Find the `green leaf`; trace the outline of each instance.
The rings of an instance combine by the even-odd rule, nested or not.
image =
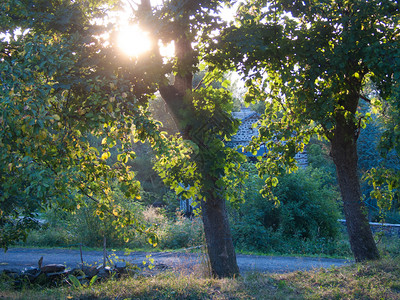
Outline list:
[[[111,153],[109,152],[104,152],[101,157],[102,160],[107,160],[111,155]]]
[[[89,287],[92,287],[94,283],[95,283],[98,278],[98,275],[94,275],[96,276],[93,276],[89,283]]]
[[[75,289],[79,289],[83,287],[82,286],[79,280],[75,276],[70,274],[69,276],[68,274],[68,277],[72,284]]]

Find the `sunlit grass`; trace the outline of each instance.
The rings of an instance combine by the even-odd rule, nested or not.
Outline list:
[[[137,276],[116,280],[111,280],[95,284],[95,286],[78,289],[67,286],[46,289],[40,288],[23,289],[19,291],[12,290],[3,279],[0,284],[0,298],[11,299],[244,299],[248,300],[253,299],[400,299],[400,259],[384,259],[383,260],[337,268],[321,269],[305,272],[301,271],[284,274],[247,273],[238,278],[230,279],[214,279],[202,276],[198,269],[193,273],[167,271],[151,277]]]
[[[282,275],[274,275],[273,278],[279,280],[292,288],[293,290],[300,291],[303,296],[308,299],[400,299],[400,272],[399,259],[384,259],[378,261],[338,268],[333,268],[325,270],[322,269],[314,272],[298,272]]]

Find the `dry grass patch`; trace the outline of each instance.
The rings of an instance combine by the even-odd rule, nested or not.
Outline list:
[[[273,275],[272,277],[278,280],[284,281],[286,284],[302,294],[307,299],[400,299],[400,260],[385,259],[373,262],[361,263],[346,267],[326,269],[322,269],[309,272],[297,272],[281,275]]]
[[[379,261],[359,264],[338,268],[322,269],[306,272],[296,272],[284,274],[265,274],[253,272],[244,274],[241,278],[229,279],[215,279],[201,276],[196,273],[166,271],[154,276],[147,277],[139,276],[108,281],[95,284],[91,287],[77,288],[67,286],[49,289],[37,288],[15,291],[8,288],[4,283],[0,283],[0,298],[9,299],[219,299],[233,300],[283,299],[400,299],[400,260],[386,259]]]
[[[27,289],[20,291],[15,291],[9,290],[4,292],[0,292],[0,298],[11,299],[124,299],[218,299],[222,300],[235,299],[251,300],[262,299],[295,299],[286,297],[287,292],[280,289],[268,276],[254,273],[235,279],[218,279],[199,277],[193,274],[188,274],[184,272],[165,272],[153,277],[136,277],[117,280],[111,280],[96,284],[91,287],[82,288],[64,287],[49,289]]]

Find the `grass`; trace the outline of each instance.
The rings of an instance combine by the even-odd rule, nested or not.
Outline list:
[[[297,253],[293,253],[267,252],[269,253],[258,251],[237,250],[236,249],[236,254],[251,255],[264,256],[268,256],[289,257],[308,257],[321,258],[342,259],[346,259],[351,260],[354,258],[350,255],[338,255],[318,254]]]
[[[296,291],[301,291],[302,296],[307,299],[400,299],[400,260],[386,259],[362,264],[361,263],[350,266],[310,272],[295,272],[290,274],[280,275],[274,275],[273,278],[281,280],[286,285]]]
[[[242,277],[231,279],[215,279],[201,276],[199,271],[191,274],[169,271],[150,277],[139,276],[104,282],[96,284],[90,287],[78,288],[67,286],[46,289],[40,288],[23,289],[19,291],[12,290],[5,280],[0,281],[0,298],[9,299],[244,299],[248,300],[253,299],[400,299],[400,259],[386,258],[378,261],[357,264],[339,268],[321,269],[305,272],[300,271],[291,273],[279,274],[245,273]]]

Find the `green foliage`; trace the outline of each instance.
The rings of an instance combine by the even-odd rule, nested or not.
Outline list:
[[[354,1],[344,4],[336,3],[322,4],[318,1],[309,1],[306,5],[298,1],[277,1],[270,3],[268,11],[263,9],[267,2],[255,0],[244,4],[239,8],[236,23],[222,33],[217,43],[210,45],[210,52],[217,52],[218,56],[207,56],[207,61],[223,69],[232,68],[233,63],[246,81],[247,89],[246,102],[264,101],[266,106],[261,125],[259,138],[254,140],[252,147],[256,149],[260,143],[265,143],[270,150],[268,159],[259,165],[260,173],[272,176],[295,168],[293,156],[300,151],[314,133],[331,140],[335,134],[337,122],[353,128],[352,134],[363,125],[365,118],[357,112],[358,101],[363,89],[369,79],[373,82],[379,97],[385,99],[396,93],[399,58],[398,48],[399,37],[397,31],[399,13],[396,1],[373,2]],[[267,178],[266,185],[266,192],[270,191],[273,185],[271,180]],[[378,101],[370,103],[376,106]],[[349,136],[348,141],[354,138]]]
[[[183,217],[179,212],[175,212],[174,218],[169,217],[165,210],[161,208],[155,208],[150,206],[145,208],[142,208],[140,218],[143,224],[152,230],[157,241],[156,248],[150,248],[153,249],[158,249],[162,250],[169,249],[179,249],[186,248],[203,244],[203,227],[200,217],[192,220]],[[132,248],[145,248],[149,249],[148,234],[134,235],[125,246]]]
[[[176,218],[173,220],[169,220],[163,224],[158,227],[157,232],[160,242],[160,249],[179,249],[192,247],[196,246],[200,246],[204,244],[204,235],[203,226],[202,222],[200,218],[196,218],[192,220],[185,218],[178,213]]]
[[[309,165],[313,168],[322,170],[327,173],[327,177],[328,176],[336,178],[336,168],[329,154],[330,150],[330,146],[328,142],[324,140],[319,140],[315,138],[311,138],[309,143],[306,148],[307,152],[307,158]]]
[[[233,198],[237,197],[235,186],[239,184],[242,176],[231,176],[240,168],[236,167],[244,160],[242,155],[224,145],[223,141],[228,139],[237,131],[238,121],[231,117],[229,108],[231,107],[232,101],[230,93],[223,89],[216,89],[208,86],[201,87],[187,97],[191,103],[184,103],[185,109],[179,109],[181,128],[188,128],[188,132],[181,136],[170,137],[169,143],[165,148],[158,151],[155,167],[165,184],[169,186],[179,195],[186,198],[191,197],[201,199],[211,192],[215,195],[218,191],[227,198]],[[210,82],[220,78],[211,76]]]
[[[396,210],[398,213],[399,205],[398,182],[398,173],[400,169],[400,159],[395,150],[390,148],[384,150],[384,154],[382,148],[384,143],[381,143],[381,139],[385,139],[383,133],[386,126],[381,120],[378,115],[373,115],[373,119],[366,127],[360,135],[358,144],[359,166],[361,174],[363,177],[362,186],[365,201],[370,209],[372,221],[383,221],[388,222],[388,216],[392,222],[396,223],[400,222],[400,217],[395,215]]]
[[[302,171],[282,177],[274,193],[281,203],[280,212],[280,226],[284,235],[291,236],[301,236],[302,238],[321,237],[331,238],[336,236],[338,228],[336,220],[340,217],[338,204],[339,196],[338,191],[327,183],[325,175],[321,170],[311,169],[313,170]]]
[[[34,5],[25,1],[5,0],[0,6],[0,32],[9,34],[9,40],[3,39],[0,46],[0,176],[0,247],[6,248],[12,240],[24,239],[39,210],[48,209],[78,210],[72,218],[86,221],[80,223],[95,237],[106,235],[112,240],[120,233],[132,234],[131,229],[143,233],[155,243],[154,228],[147,230],[139,223],[138,208],[131,203],[141,197],[150,202],[157,197],[145,185],[143,192],[130,167],[130,162],[135,156],[133,143],[147,140],[156,151],[157,161],[156,168],[164,182],[184,198],[215,196],[232,200],[237,206],[243,198],[246,170],[236,176],[244,157],[223,145],[237,129],[238,123],[230,118],[233,101],[220,72],[235,66],[247,80],[246,102],[253,103],[262,98],[265,107],[259,138],[252,141],[253,150],[264,142],[270,150],[267,159],[259,162],[259,176],[268,175],[263,196],[273,192],[281,203],[273,231],[285,236],[293,235],[309,239],[336,235],[330,227],[331,217],[315,212],[329,210],[331,204],[314,201],[317,197],[332,199],[333,191],[316,170],[280,178],[283,182],[278,186],[278,175],[296,169],[294,155],[303,149],[315,133],[332,141],[338,121],[352,128],[350,139],[364,126],[364,117],[357,111],[358,99],[367,79],[374,82],[381,98],[395,97],[399,78],[398,16],[397,1],[355,1],[344,4],[311,1],[306,8],[301,2],[276,1],[265,11],[266,1],[254,1],[241,5],[237,22],[225,30],[216,13],[219,1],[184,3],[174,1],[154,10],[154,19],[139,10],[135,18],[151,31],[155,38],[164,42],[188,40],[197,48],[179,59],[161,59],[152,49],[147,58],[137,59],[118,56],[115,45],[116,28],[112,25],[100,25],[93,21],[102,18],[112,1],[37,1]],[[165,87],[170,72],[181,78],[196,71],[199,56],[204,56],[210,67],[202,85],[170,107],[178,118],[182,136],[167,136],[159,132],[161,124],[153,120],[148,109],[148,102],[159,87]],[[262,215],[255,213],[242,234],[264,235]],[[396,147],[399,126],[391,126],[388,135],[383,135],[382,149]],[[387,181],[388,173],[383,173],[388,192],[397,188],[397,181]],[[151,174],[142,173],[137,177],[154,186]],[[139,169],[150,162],[139,159],[132,165]],[[188,243],[177,229],[177,245]],[[307,223],[304,219],[309,213],[316,221]],[[107,35],[111,36],[107,45],[102,37]],[[21,28],[23,35],[16,35],[16,28]],[[221,32],[221,39],[214,38],[216,32]],[[315,180],[313,184],[307,180],[309,176]],[[316,159],[311,164],[322,163]],[[325,217],[325,223],[317,217]]]
[[[400,258],[400,241],[397,235],[393,234],[394,235],[390,235],[382,234],[378,239],[378,246],[381,252],[383,257],[390,258],[396,258],[396,259]]]
[[[173,218],[178,210],[180,209],[180,201],[176,194],[174,192],[170,191],[163,195],[162,201],[165,205],[166,215],[167,213],[168,218]]]
[[[378,101],[371,100],[363,93],[368,81],[372,82],[378,96],[385,101],[398,94],[400,61],[399,8],[396,0],[372,1],[355,0],[342,2],[322,1],[275,1],[253,0],[245,3],[239,7],[236,23],[224,30],[215,43],[210,45],[211,55],[205,59],[223,70],[235,68],[241,73],[248,89],[245,102],[264,101],[266,108],[259,125],[259,136],[252,141],[248,150],[255,151],[264,143],[269,150],[266,159],[258,162],[260,176],[266,176],[263,194],[267,197],[271,197],[278,175],[296,170],[294,155],[302,151],[313,135],[317,135],[330,141],[332,157],[337,168],[338,180],[346,213],[352,247],[356,260],[377,259],[379,255],[371,233],[368,228],[366,215],[362,213],[364,206],[361,201],[360,183],[357,173],[357,140],[369,117],[369,112],[364,114],[359,109],[360,98],[377,107]]]
[[[176,53],[174,59],[162,58],[156,52],[151,58],[159,64],[159,74],[152,79],[160,84],[160,93],[165,101],[181,135],[170,136],[168,142],[164,140],[162,145],[157,144],[155,148],[157,154],[155,168],[166,185],[170,187],[180,196],[184,198],[196,198],[201,201],[205,198],[233,198],[237,196],[234,188],[237,183],[231,175],[242,159],[240,155],[230,149],[226,149],[223,141],[229,139],[237,131],[238,122],[231,117],[230,112],[233,106],[232,95],[227,89],[228,83],[220,71],[207,68],[199,72],[199,61],[214,33],[225,26],[218,15],[218,11],[221,3],[217,1],[205,2],[196,2],[185,4],[178,1],[171,1],[150,11],[147,6],[150,2],[143,2],[141,7],[135,13],[135,20],[141,26],[149,28],[154,39],[167,43],[171,41],[175,41]],[[168,84],[172,72],[174,76],[174,84]],[[197,72],[202,78],[196,77]],[[227,189],[227,182],[231,183]],[[197,87],[192,88],[195,82]]]
[[[137,223],[132,215],[114,203],[110,196],[113,182],[117,182],[125,196],[132,199],[139,197],[140,187],[127,163],[134,157],[131,138],[132,133],[136,141],[149,139],[152,144],[159,138],[158,123],[154,122],[146,110],[147,101],[155,91],[155,85],[145,81],[151,77],[150,70],[140,73],[140,63],[119,56],[115,41],[112,37],[106,47],[102,35],[115,36],[115,25],[95,25],[92,19],[105,17],[105,9],[100,7],[103,2],[99,0],[96,4],[85,1],[38,1],[33,5],[25,1],[6,0],[1,3],[1,32],[8,35],[3,35],[0,47],[1,64],[0,71],[0,108],[2,112],[0,119],[0,247],[5,248],[14,240],[25,239],[33,217],[42,209],[53,206],[71,211],[90,200],[98,216],[102,219],[107,215],[114,218],[114,225],[129,226]],[[92,136],[101,141],[101,149],[94,147]],[[118,143],[118,152],[110,158],[112,150]],[[22,31],[21,35],[16,34],[17,27]]]
[[[78,245],[79,241],[76,235],[72,234],[71,230],[67,224],[61,224],[58,226],[51,225],[49,226],[43,226],[42,228],[35,230],[31,230],[28,235],[24,244],[23,245],[42,247],[67,247],[71,245]]]
[[[362,153],[372,156],[376,159],[370,160],[366,160],[365,170],[364,177],[367,195],[366,198],[378,211],[375,216],[378,221],[391,219],[391,222],[400,223],[400,217],[394,213],[399,211],[399,180],[400,176],[399,139],[399,100],[398,102],[399,88],[396,84],[392,96],[382,101],[378,101],[382,109],[374,115],[373,122],[366,127],[367,131],[364,137],[366,147],[362,148]],[[375,136],[375,140],[371,140],[371,136]]]
[[[274,189],[274,195],[278,198],[280,205],[276,207],[273,202],[263,198],[258,192],[263,187],[263,181],[257,175],[253,165],[247,165],[250,174],[245,183],[246,190],[244,196],[246,201],[238,206],[238,210],[231,210],[231,219],[234,242],[238,248],[253,251],[288,253],[306,253],[310,254],[321,253],[332,255],[336,253],[347,253],[348,246],[341,247],[338,239],[339,235],[339,224],[336,220],[340,218],[340,210],[338,204],[338,190],[331,185],[331,181],[324,171],[317,169],[300,170],[294,173],[281,176],[278,184]]]
[[[73,287],[76,289],[81,289],[82,287],[82,285],[79,280],[75,276],[70,274],[68,277],[70,281],[71,282]]]
[[[119,200],[118,203],[127,207],[135,217],[139,224],[132,226],[116,230],[111,217],[106,217],[100,220],[96,214],[94,209],[89,206],[83,207],[79,209],[73,214],[67,213],[63,216],[57,209],[52,209],[41,215],[46,223],[39,229],[31,231],[27,238],[26,243],[21,245],[49,247],[65,247],[76,246],[82,244],[86,247],[103,247],[103,237],[106,237],[108,247],[123,248],[135,248],[152,250],[157,249],[161,250],[168,249],[178,249],[201,245],[204,243],[202,222],[200,218],[196,218],[192,220],[183,217],[176,209],[174,213],[168,212],[161,208],[155,208],[151,206],[146,207],[136,203],[131,203]]]
[[[151,239],[153,244],[157,244],[153,225],[145,221],[142,215],[144,209],[142,205],[136,201],[132,201],[124,196],[117,186],[113,186],[113,190],[111,194],[114,205],[114,211],[112,215],[101,215],[96,205],[89,201],[81,204],[79,208],[72,213],[61,212],[57,207],[48,209],[42,216],[46,223],[40,230],[31,232],[27,239],[27,245],[54,246],[68,246],[81,244],[91,247],[103,247],[103,238],[106,237],[108,244],[114,247],[125,247],[129,241],[139,239],[143,241],[142,248]],[[118,218],[123,216],[119,216],[120,211],[127,212],[129,216],[133,219],[131,224],[127,226],[117,226]]]

